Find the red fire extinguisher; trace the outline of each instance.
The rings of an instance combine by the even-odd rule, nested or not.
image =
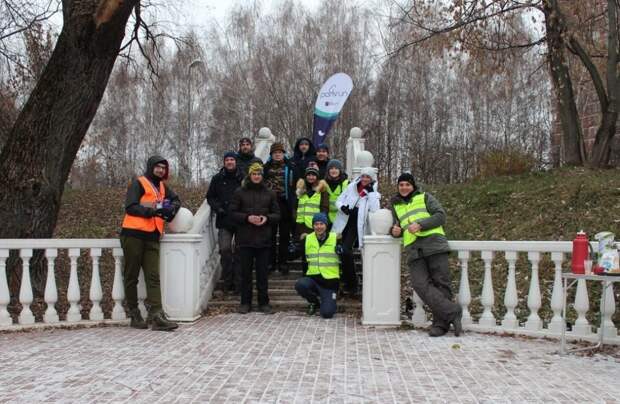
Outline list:
[[[578,232],[575,239],[573,240],[572,249],[572,272],[575,274],[585,274],[584,261],[588,259],[589,255],[589,251],[591,247],[588,238],[587,234],[583,231]]]

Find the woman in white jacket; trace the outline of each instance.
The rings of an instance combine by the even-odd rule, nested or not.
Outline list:
[[[380,200],[381,196],[377,190],[375,168],[367,167],[361,170],[360,176],[351,182],[343,193],[337,198],[336,205],[339,211],[333,224],[332,231],[342,236],[343,253],[342,258],[342,267],[344,288],[351,296],[357,296],[358,283],[353,258],[353,250],[357,244],[363,248],[363,236],[367,233],[368,212],[374,212],[380,209]]]

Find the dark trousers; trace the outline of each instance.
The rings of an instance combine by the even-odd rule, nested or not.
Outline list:
[[[269,248],[240,247],[239,252],[239,256],[241,263],[241,305],[251,305],[253,296],[252,279],[252,268],[255,267],[256,271],[256,285],[258,296],[258,302],[259,306],[265,305],[269,303],[268,290],[268,265],[270,254]]]
[[[147,292],[147,299],[145,303],[150,313],[154,313],[162,309],[162,302],[160,286],[159,261],[159,256],[160,246],[159,241],[151,241],[129,236],[120,236],[120,241],[124,256],[124,267],[123,272],[125,295],[128,308],[131,310],[138,308],[138,294],[137,289],[139,273],[141,268],[143,269]]]
[[[343,253],[341,257],[342,267],[342,278],[345,290],[352,292],[357,292],[358,286],[358,281],[355,269],[355,265],[354,261],[353,252],[358,240],[357,227],[357,210],[354,210],[350,215],[346,226],[342,234],[342,241]]]
[[[235,264],[234,232],[228,229],[220,228],[222,229],[218,229],[218,240],[220,256],[220,261],[222,269],[221,278],[219,278],[223,281],[225,290],[239,289],[241,281],[241,272],[239,266]]]
[[[278,202],[281,216],[278,224],[272,226],[271,264],[275,270],[278,265],[286,264],[288,257],[288,248],[291,237],[291,232],[293,228],[293,223],[292,212],[285,199],[281,198],[278,198]]]
[[[309,277],[302,277],[296,282],[295,287],[297,293],[308,301],[309,303],[320,304],[320,315],[324,318],[332,318],[336,312],[337,308],[336,301],[336,297],[337,291],[335,290],[322,287],[313,279]]]
[[[448,330],[451,322],[455,316],[459,314],[461,310],[460,306],[456,303],[452,301],[453,296],[451,288],[451,283],[449,270],[448,253],[442,253],[424,257],[407,260],[413,287],[415,291],[430,309],[433,315],[433,325]]]

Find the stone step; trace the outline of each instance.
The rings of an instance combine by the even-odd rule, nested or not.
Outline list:
[[[284,310],[288,309],[301,310],[305,310],[308,305],[307,300],[300,298],[296,299],[270,299],[270,305],[275,309]],[[361,310],[362,304],[358,301],[349,300],[343,301],[337,301],[338,312]],[[237,296],[237,300],[213,301],[209,302],[207,307],[212,309],[225,308],[232,308],[236,307],[240,304]],[[253,307],[257,307],[256,297],[253,302]]]

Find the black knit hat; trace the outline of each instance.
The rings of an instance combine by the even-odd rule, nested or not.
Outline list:
[[[224,154],[223,159],[225,160],[227,158],[231,157],[236,159],[238,154],[232,151],[228,151]]]
[[[398,183],[403,182],[409,182],[415,189],[416,185],[416,184],[414,176],[410,173],[402,173],[398,178]]]
[[[305,170],[305,175],[303,176],[307,176],[308,174],[312,174],[316,176],[318,178],[320,174],[319,175],[319,170],[313,167],[307,167]]]
[[[239,141],[239,145],[243,144],[244,143],[248,143],[253,144],[252,140],[248,137],[242,137]]]

